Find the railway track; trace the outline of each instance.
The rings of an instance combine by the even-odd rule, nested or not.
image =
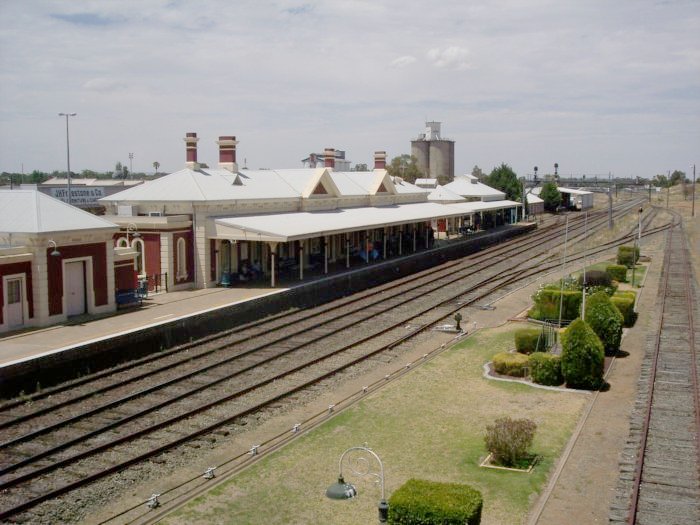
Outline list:
[[[40,503],[76,489],[232,425],[241,424],[248,417],[284,400],[291,402],[296,394],[380,354],[393,351],[398,345],[465,306],[478,301],[498,289],[555,266],[558,262],[543,263],[561,236],[561,225],[531,234],[506,245],[494,246],[464,259],[317,308],[277,316],[212,337],[106,373],[102,373],[31,397],[31,404],[17,400],[4,404],[0,426],[0,520],[27,514]],[[606,223],[606,213],[589,216],[589,234]],[[571,235],[581,235],[583,220],[570,223]],[[636,209],[636,202],[619,209],[620,215]],[[629,233],[611,244],[629,241]]]
[[[680,215],[675,214],[675,224],[668,234],[658,301],[658,326],[653,338],[649,343],[641,375],[636,408],[631,420],[631,432],[624,452],[617,495],[611,509],[610,524],[659,524],[694,525],[700,522],[700,396],[698,370],[700,353],[697,322],[698,316],[697,293]]]

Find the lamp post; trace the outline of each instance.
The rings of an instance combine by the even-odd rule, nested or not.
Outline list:
[[[130,162],[130,169],[129,167],[130,178],[134,179],[133,178],[133,164],[132,162],[134,157],[134,153],[130,152],[128,155]]]
[[[534,182],[536,186],[538,179],[537,175],[538,171],[538,166],[534,166],[533,170],[534,172]]]
[[[347,466],[352,474],[361,478],[371,478],[380,482],[381,490],[381,499],[378,505],[378,515],[380,523],[385,523],[388,518],[388,511],[389,507],[385,498],[384,475],[383,463],[377,454],[369,448],[365,446],[356,446],[348,449],[343,452],[339,461],[339,472],[338,481],[329,486],[326,492],[326,496],[331,499],[338,500],[344,500],[351,499],[357,496],[358,492],[355,486],[349,483],[345,482],[343,475],[343,462],[348,456]],[[372,458],[379,466],[379,472],[372,470]],[[348,454],[356,454],[349,457]]]
[[[65,117],[66,123],[66,135],[67,157],[67,178],[68,200],[68,204],[72,204],[71,187],[70,157],[69,138],[69,117],[77,116],[77,113],[59,113],[58,116]]]

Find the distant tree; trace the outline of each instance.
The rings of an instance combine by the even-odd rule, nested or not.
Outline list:
[[[663,188],[667,187],[668,183],[668,179],[666,175],[660,174],[656,174],[658,175],[655,175],[651,182],[654,186]]]
[[[160,167],[160,163],[158,161],[154,161],[156,162],[153,162],[153,166],[155,171],[156,176],[157,175],[159,167]]]
[[[683,171],[675,170],[671,173],[670,181],[670,185],[672,186],[677,185],[683,182],[685,182],[686,179],[685,174]]]
[[[39,184],[43,182],[49,178],[49,175],[45,173],[38,170],[35,170],[29,175],[30,183],[35,184]]]
[[[121,162],[117,162],[115,166],[115,169],[113,174],[113,178],[118,179],[125,179],[127,178],[129,173],[127,167],[123,166]]]
[[[352,170],[353,171],[360,172],[364,172],[369,171],[368,166],[366,163],[357,163]]]
[[[98,178],[99,174],[92,170],[86,169],[81,172],[81,177],[84,178]]]
[[[423,178],[424,175],[417,165],[417,157],[406,154],[401,155],[393,158],[391,162],[386,168],[387,172],[392,176],[397,176],[408,182],[412,183],[418,178]]]
[[[543,183],[541,191],[539,196],[544,200],[544,206],[545,210],[552,212],[556,211],[557,207],[561,204],[562,200],[561,194],[558,190],[556,185],[551,181],[547,181]]]
[[[519,201],[521,194],[521,185],[515,173],[509,165],[503,163],[498,167],[494,168],[488,176],[485,181],[486,184],[505,193],[508,200]]]
[[[485,175],[481,168],[477,165],[475,165],[472,170],[471,175],[475,177],[480,181],[483,182]]]

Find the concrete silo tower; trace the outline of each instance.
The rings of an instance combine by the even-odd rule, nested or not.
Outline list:
[[[424,133],[420,134],[418,138],[411,141],[411,154],[417,158],[417,165],[425,175],[426,178],[438,178],[442,179],[443,183],[454,180],[454,141],[447,139],[441,137],[441,122],[426,122],[426,128]]]

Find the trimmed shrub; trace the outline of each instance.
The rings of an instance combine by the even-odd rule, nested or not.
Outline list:
[[[493,357],[493,361],[494,369],[497,373],[516,377],[520,377],[524,376],[524,367],[528,367],[528,356],[520,353],[500,352]]]
[[[533,295],[534,306],[529,313],[530,317],[540,320],[551,319],[559,319],[560,290],[557,288],[542,288]],[[579,317],[582,297],[582,292],[578,291],[565,291],[563,293],[563,298],[562,319],[569,320]]]
[[[609,265],[606,267],[606,271],[610,276],[613,279],[619,282],[626,282],[627,278],[627,268],[625,265],[617,264],[615,265]]]
[[[619,350],[621,340],[624,321],[622,314],[612,303],[609,296],[603,292],[597,292],[589,297],[586,302],[585,315],[586,321],[599,338],[603,345],[606,354],[613,355]]]
[[[480,523],[483,502],[482,493],[468,485],[453,483],[444,483],[415,479],[409,479],[393,493],[389,500],[388,523],[392,525],[435,525],[439,524],[454,525],[476,525]]]
[[[520,460],[527,458],[529,449],[533,441],[536,425],[533,421],[526,419],[518,419],[514,420],[509,417],[504,417],[496,420],[494,424],[486,427],[486,433],[484,437],[487,450],[492,454],[493,461],[498,464],[509,467],[516,466]]]
[[[603,345],[598,337],[589,325],[581,319],[577,319],[564,331],[562,338],[561,372],[568,386],[575,388],[582,388],[593,389],[597,388],[602,384],[604,361],[604,352]]]
[[[635,248],[634,246],[619,246],[617,256],[617,264],[625,266],[629,268],[633,266],[639,258],[639,248]]]
[[[629,327],[633,326],[637,318],[637,314],[634,310],[635,299],[627,295],[615,294],[610,299],[612,303],[618,310],[621,314],[623,318],[623,327]]]
[[[545,346],[545,342],[542,334],[542,330],[537,328],[522,328],[515,332],[514,338],[516,350],[520,353],[529,354],[533,352],[542,352],[546,350]]]
[[[606,271],[596,270],[591,270],[586,272],[586,287],[601,286],[606,287],[611,285],[611,276]],[[582,287],[584,283],[583,280],[584,277],[582,272],[578,279],[578,283],[579,287]]]
[[[534,383],[550,386],[557,386],[563,384],[563,379],[561,371],[561,360],[559,356],[541,352],[530,354],[529,362],[531,377]]]

